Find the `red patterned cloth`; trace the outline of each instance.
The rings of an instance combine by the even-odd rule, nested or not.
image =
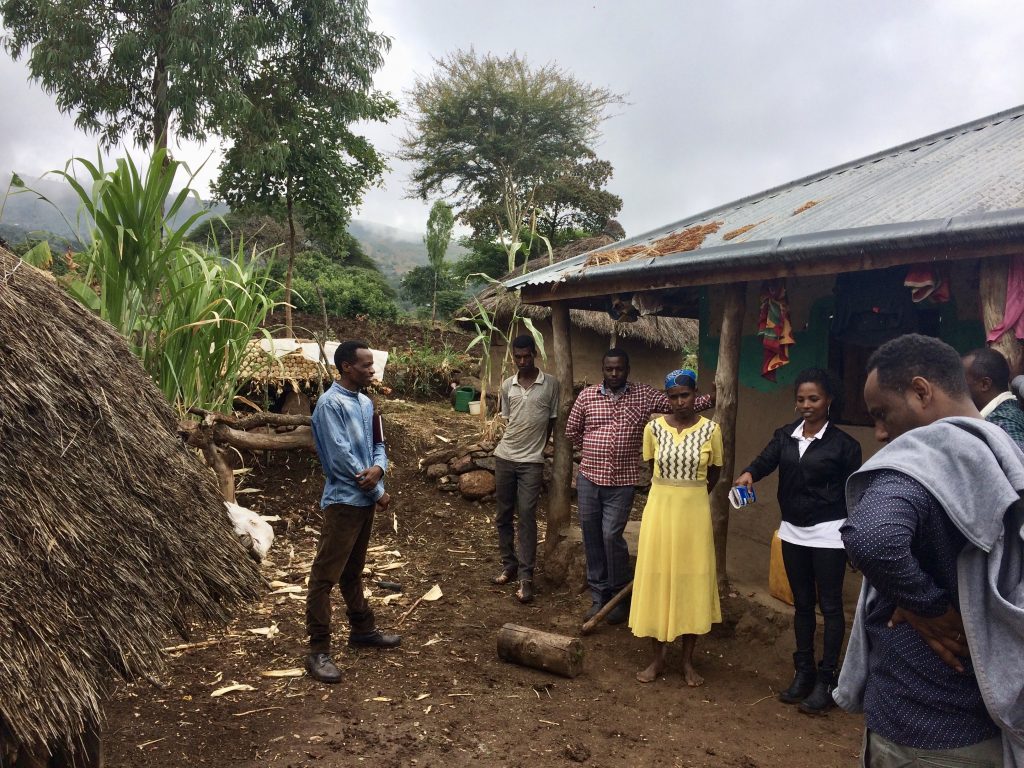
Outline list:
[[[644,429],[652,414],[671,412],[671,405],[663,392],[641,383],[627,382],[624,392],[614,399],[604,391],[603,385],[592,385],[582,390],[572,408],[566,424],[566,436],[578,447],[582,447],[580,473],[594,484],[601,486],[617,486],[636,485],[640,478],[641,450]],[[698,412],[713,407],[711,396],[705,395],[696,398],[695,407]]]
[[[789,347],[795,343],[793,338],[784,278],[763,281],[761,288],[761,301],[758,334],[763,339],[764,356],[761,376],[770,381],[776,381],[776,370],[789,363]]]

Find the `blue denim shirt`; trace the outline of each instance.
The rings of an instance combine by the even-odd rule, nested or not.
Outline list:
[[[373,466],[386,470],[388,465],[384,443],[373,443],[373,406],[369,398],[361,393],[350,391],[335,382],[318,400],[312,415],[312,427],[316,448],[325,477],[325,484],[320,507],[325,508],[333,504],[345,504],[355,506],[370,506],[380,499],[384,492],[383,478],[370,492],[360,489],[355,478],[356,474]]]

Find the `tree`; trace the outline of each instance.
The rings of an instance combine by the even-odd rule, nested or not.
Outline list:
[[[367,140],[348,127],[359,120],[385,121],[398,113],[394,100],[374,89],[372,79],[391,43],[388,37],[370,30],[366,0],[269,0],[263,13],[273,18],[273,34],[263,38],[257,62],[240,76],[246,104],[224,128],[232,144],[224,157],[216,187],[218,196],[236,209],[267,212],[288,220],[288,266],[285,283],[286,325],[291,333],[291,284],[296,248],[296,218],[314,238],[334,248],[344,246],[350,210],[361,202],[363,190],[380,179],[387,165]]]
[[[98,135],[105,148],[115,145],[128,134],[141,146],[166,147],[172,117],[179,136],[200,140],[214,125],[214,115],[235,112],[241,99],[234,73],[245,70],[254,51],[251,40],[260,21],[245,11],[250,5],[228,0],[207,0],[201,3],[182,0],[0,0],[0,16],[6,29],[3,45],[15,60],[26,54],[30,73],[46,92],[55,96],[58,108],[65,113],[76,113],[75,126]]]
[[[473,228],[476,234],[492,233],[506,248],[509,272],[515,267],[516,253],[523,247],[518,233],[523,222],[532,222],[537,211],[537,193],[542,186],[555,181],[577,162],[595,157],[593,147],[607,108],[623,101],[619,95],[578,80],[554,64],[532,69],[525,59],[514,53],[504,59],[489,54],[480,56],[470,48],[436,61],[437,69],[430,77],[418,79],[409,94],[412,102],[412,127],[398,156],[412,163],[411,193],[424,199],[439,194],[453,199],[461,220]]]
[[[608,222],[618,214],[622,206],[622,199],[604,189],[613,174],[612,164],[607,161],[591,158],[577,160],[567,171],[539,187],[536,196],[538,230],[546,236],[555,248],[581,236],[590,236],[602,231]]]
[[[294,263],[293,300],[297,309],[319,316],[321,309],[317,288],[323,295],[325,308],[329,315],[340,317],[354,317],[362,315],[374,318],[392,320],[397,317],[398,309],[395,303],[395,293],[379,272],[356,267],[345,267],[318,251],[303,251],[296,255]],[[284,266],[276,261],[271,267],[270,276],[278,280],[284,277]]]
[[[413,268],[403,278],[401,284],[401,297],[416,307],[429,308],[431,313],[431,322],[435,321],[438,314],[445,318],[450,318],[465,301],[465,293],[460,287],[460,282],[453,276],[450,265],[444,263],[438,271],[431,265],[424,265]]]
[[[440,199],[434,203],[429,214],[427,224],[427,233],[424,239],[427,249],[429,262],[433,272],[433,289],[431,303],[431,322],[436,322],[437,304],[438,280],[445,267],[445,257],[451,238],[454,225],[454,217],[452,207]]]

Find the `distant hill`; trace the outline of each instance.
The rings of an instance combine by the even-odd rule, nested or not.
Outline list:
[[[29,187],[39,193],[19,192],[8,197],[0,221],[0,236],[13,243],[31,235],[46,232],[61,238],[77,239],[75,230],[81,226],[76,219],[79,203],[77,195],[65,184],[55,179],[44,179],[25,180]],[[416,266],[426,265],[428,261],[423,235],[368,221],[353,220],[348,227],[351,233],[361,244],[366,253],[377,263],[388,283],[397,288],[403,276]],[[226,213],[227,207],[189,198],[175,220],[182,221],[200,209],[207,209],[214,214]],[[454,242],[449,246],[448,259],[455,260],[467,252]],[[40,195],[51,201],[52,205],[41,199]]]

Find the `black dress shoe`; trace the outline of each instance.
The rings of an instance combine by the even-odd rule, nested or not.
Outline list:
[[[306,656],[305,665],[307,670],[311,677],[323,683],[332,684],[340,683],[341,677],[341,672],[335,664],[328,653],[312,653]]]
[[[591,619],[600,611],[603,606],[600,602],[592,602],[590,609],[586,613],[584,619],[585,622]]]
[[[361,633],[352,633],[349,637],[348,644],[353,647],[365,647],[387,649],[398,647],[401,643],[401,637],[396,634],[392,634],[382,633],[378,628],[369,632]]]

